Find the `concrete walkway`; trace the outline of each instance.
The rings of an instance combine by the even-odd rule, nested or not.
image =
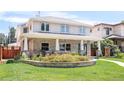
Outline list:
[[[109,61],[107,62],[112,62],[119,65],[120,66],[124,67],[124,63],[123,62],[110,60],[104,59],[99,59],[97,60]]]

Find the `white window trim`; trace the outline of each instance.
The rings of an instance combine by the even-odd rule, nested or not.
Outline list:
[[[66,49],[66,45],[68,44],[72,45],[69,43],[60,43],[59,46],[64,44],[65,46],[64,52],[68,51]],[[62,50],[60,48],[62,47],[59,47],[60,52]],[[70,48],[71,49],[71,45]],[[70,51],[71,51],[72,50],[70,50]]]
[[[86,34],[85,29],[85,27],[84,26],[80,26],[80,34],[85,35]],[[82,28],[82,32],[81,30]]]
[[[44,23],[44,30],[40,30],[43,32],[50,32],[50,28],[49,26],[49,31],[46,31],[46,24],[50,24],[46,22],[43,22],[42,21],[41,26],[42,24],[43,23]]]
[[[61,33],[69,33],[69,31],[67,31],[67,26],[69,27],[69,25],[66,24],[61,24],[61,27],[64,26],[64,31],[62,32],[62,30],[61,30]],[[62,29],[62,28],[61,29]]]

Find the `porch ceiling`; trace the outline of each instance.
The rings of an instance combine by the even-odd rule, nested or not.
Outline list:
[[[75,40],[84,40],[97,41],[102,40],[102,38],[90,36],[86,36],[74,35],[68,35],[60,34],[56,34],[42,33],[25,33],[24,35],[23,33],[21,37],[24,38],[22,37],[33,38],[42,38],[55,39],[62,39]]]

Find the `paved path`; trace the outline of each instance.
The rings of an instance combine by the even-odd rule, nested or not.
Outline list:
[[[109,61],[107,62],[112,62],[121,66],[124,67],[124,63],[123,62],[110,60],[104,59],[99,59],[97,60]]]

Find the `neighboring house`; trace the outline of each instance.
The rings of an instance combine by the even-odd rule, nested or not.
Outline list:
[[[91,55],[91,43],[98,42],[98,48],[101,52],[100,47],[100,42],[101,38],[94,36],[90,36],[91,32],[91,30],[92,26],[90,25],[84,24],[77,21],[76,21],[69,19],[55,17],[51,17],[50,16],[46,17],[38,17],[29,19],[29,20],[27,23],[20,25],[17,26],[16,33],[17,43],[22,47],[22,51],[38,51],[55,52],[66,52],[79,53],[84,54]]]
[[[92,34],[91,32],[92,36],[98,36],[104,38],[108,38],[114,41],[114,44],[118,45],[121,51],[124,52],[124,23],[113,24],[108,24],[102,23],[95,25],[92,29]]]

